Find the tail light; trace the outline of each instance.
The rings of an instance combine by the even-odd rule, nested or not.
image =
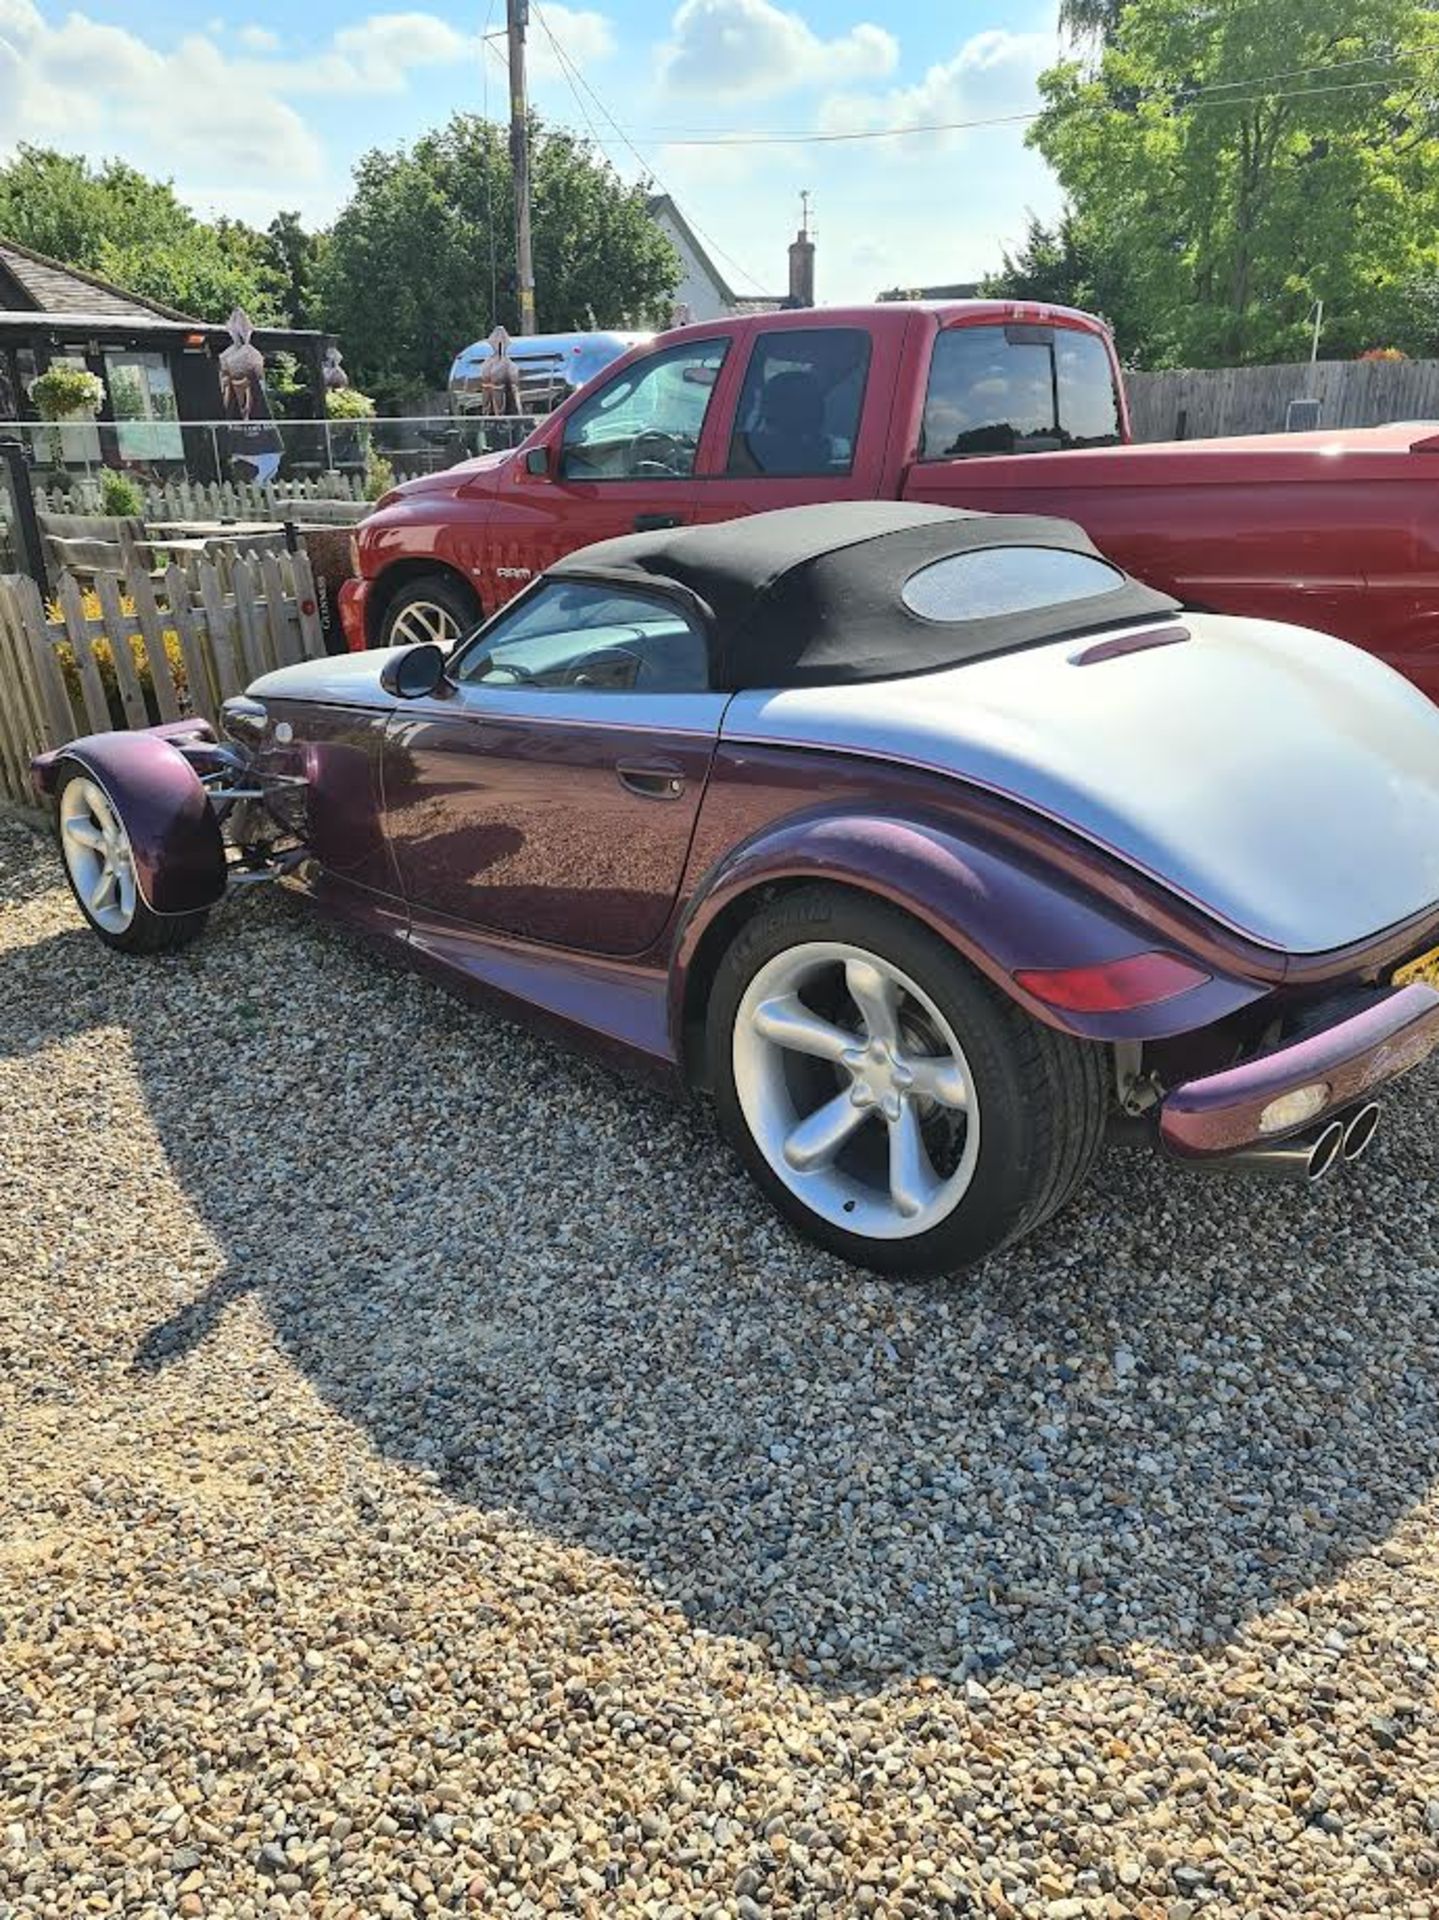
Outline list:
[[[1013,975],[1016,984],[1036,999],[1058,1010],[1085,1013],[1115,1012],[1136,1009],[1168,1001],[1203,985],[1212,977],[1202,969],[1176,955],[1157,951],[1134,954],[1114,961],[1070,969],[1020,970]]]

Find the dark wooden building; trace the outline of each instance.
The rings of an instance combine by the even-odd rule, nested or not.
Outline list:
[[[184,469],[197,478],[218,478],[215,435],[194,423],[218,421],[222,413],[218,356],[231,342],[223,321],[197,319],[47,258],[0,236],[0,438],[7,422],[33,422],[38,418],[27,394],[33,380],[55,362],[86,368],[102,380],[106,397],[95,422],[66,425],[63,430],[66,464],[135,467],[159,475]],[[323,351],[329,337],[318,331],[255,328],[253,343],[269,359],[282,351],[294,355],[307,391],[302,411],[309,420],[324,419]]]

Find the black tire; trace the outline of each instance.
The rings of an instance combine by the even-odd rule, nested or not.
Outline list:
[[[133,909],[127,924],[122,927],[108,926],[99,921],[77,883],[68,857],[64,856],[62,835],[62,864],[67,882],[78,907],[92,932],[106,945],[119,952],[135,955],[152,955],[184,947],[201,936],[208,921],[208,909],[182,914],[157,914],[146,904],[136,885]],[[54,798],[58,836],[67,789],[77,781],[90,781],[89,770],[75,762],[63,769]]]
[[[885,904],[836,887],[814,886],[782,896],[748,921],[720,962],[707,1013],[708,1076],[722,1132],[762,1191],[806,1237],[854,1265],[893,1276],[930,1277],[960,1271],[1040,1227],[1063,1207],[1087,1177],[1102,1143],[1109,1101],[1108,1050],[1070,1038],[1035,1022],[927,928]],[[809,1209],[772,1168],[749,1128],[736,1083],[733,1035],[742,1000],[759,970],[785,950],[814,942],[838,943],[863,949],[902,971],[925,993],[953,1030],[971,1072],[980,1118],[978,1155],[969,1184],[939,1224],[905,1238],[882,1238],[850,1232]]]
[[[436,571],[405,581],[385,606],[380,622],[378,646],[387,647],[443,637],[439,631],[394,634],[396,627],[407,614],[413,619],[417,610],[434,609],[437,615],[453,624],[455,633],[444,638],[465,637],[479,625],[483,617],[478,597],[464,581],[454,574]]]

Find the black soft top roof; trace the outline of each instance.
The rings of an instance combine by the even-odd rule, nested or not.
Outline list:
[[[1046,548],[1102,558],[1081,528],[1064,520],[1034,516],[981,514],[917,503],[852,501],[788,508],[719,523],[624,536],[578,550],[548,569],[550,578],[589,578],[676,593],[697,606],[708,630],[712,685],[719,688],[811,686],[889,678],[929,671],[1033,644],[1172,613],[1179,603],[1117,572],[1114,589],[1005,614],[935,619],[908,607],[903,590],[913,575],[938,560],[987,548]]]

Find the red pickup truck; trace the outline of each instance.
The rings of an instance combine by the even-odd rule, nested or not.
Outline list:
[[[1053,514],[1077,521],[1118,564],[1190,605],[1320,627],[1375,651],[1439,700],[1439,423],[1132,446],[1120,369],[1103,323],[1077,310],[1010,302],[970,301],[778,312],[686,326],[631,351],[550,417],[517,450],[486,456],[395,488],[358,530],[358,577],[342,590],[341,613],[353,648],[451,636],[487,614],[568,550],[638,528],[723,519],[773,507],[854,497],[916,499],[985,510]]]

